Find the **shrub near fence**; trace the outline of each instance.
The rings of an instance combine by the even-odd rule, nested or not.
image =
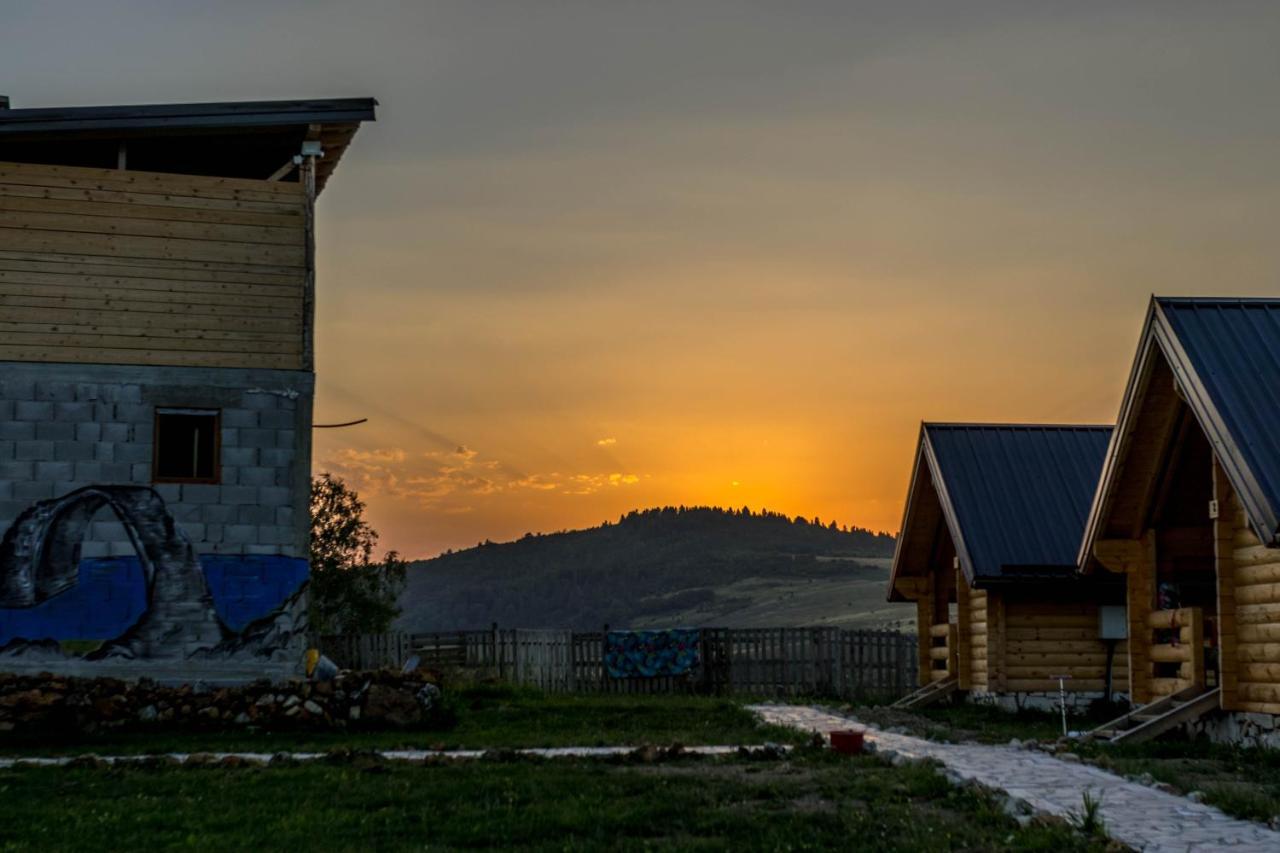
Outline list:
[[[887,631],[807,628],[700,629],[700,664],[690,675],[649,678],[613,678],[604,670],[604,632],[573,632],[565,630],[497,629],[486,630],[407,634],[326,636],[320,639],[320,649],[343,668],[400,667],[409,656],[418,655],[424,666],[482,672],[505,681],[533,686],[552,692],[657,693],[690,692],[767,696],[822,695],[843,698],[894,698],[916,689],[916,636]]]

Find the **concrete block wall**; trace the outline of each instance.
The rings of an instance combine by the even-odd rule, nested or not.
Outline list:
[[[221,475],[219,484],[153,484],[200,554],[307,557],[313,375],[303,371],[0,362],[0,532],[7,530],[16,516],[36,501],[56,497],[85,486],[111,484],[151,485],[155,409],[170,407],[217,409],[221,411]],[[132,556],[135,551],[109,510],[95,520],[82,547],[82,558]]]

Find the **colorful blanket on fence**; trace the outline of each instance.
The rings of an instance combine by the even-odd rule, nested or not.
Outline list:
[[[609,631],[605,639],[604,650],[604,665],[611,678],[632,678],[682,675],[690,672],[700,664],[700,632],[696,629],[669,629],[645,631]]]

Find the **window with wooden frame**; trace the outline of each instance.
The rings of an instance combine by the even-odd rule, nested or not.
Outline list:
[[[176,408],[157,408],[154,422],[152,480],[157,483],[218,483],[220,478],[220,410]]]

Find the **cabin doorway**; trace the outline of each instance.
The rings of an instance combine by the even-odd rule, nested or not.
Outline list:
[[[1163,477],[1157,482],[1149,525],[1155,533],[1155,581],[1152,620],[1152,675],[1156,683],[1193,682],[1208,689],[1219,685],[1219,671],[1217,651],[1217,585],[1213,519],[1209,515],[1213,494],[1213,455],[1210,445],[1185,404],[1180,411]]]

